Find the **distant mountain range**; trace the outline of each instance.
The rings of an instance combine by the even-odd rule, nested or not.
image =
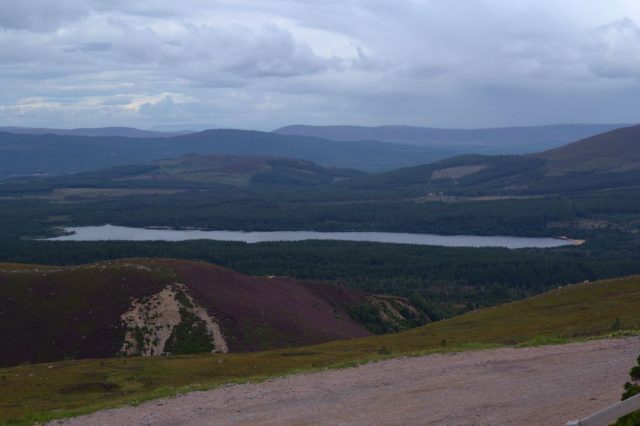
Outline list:
[[[159,131],[141,130],[136,128],[122,127],[86,128],[66,129],[44,128],[14,127],[0,127],[0,132],[19,134],[46,135],[48,134],[55,135],[98,137],[118,137],[141,138],[160,138],[176,136],[191,133],[190,131]]]
[[[462,155],[434,162],[427,161],[434,156],[428,148],[371,141],[339,142],[307,137],[234,130],[214,130],[171,138],[155,139],[112,138],[47,135],[13,135],[0,133],[0,171],[15,173],[80,173],[35,181],[27,181],[26,185],[4,183],[3,192],[82,186],[121,188],[149,188],[186,189],[259,185],[297,187],[337,183],[342,188],[377,190],[410,189],[427,194],[476,196],[481,195],[531,195],[626,187],[640,185],[640,125],[614,130],[554,149],[528,155]],[[373,171],[411,163],[427,163],[370,175],[354,170],[334,166],[352,166]]]
[[[356,126],[317,126],[295,125],[278,128],[274,133],[287,135],[310,136],[339,141],[374,140],[445,149],[461,154],[518,154],[536,152],[564,145],[571,142],[618,128],[626,126],[625,124],[562,124],[554,125],[472,129],[449,129],[407,126],[378,126],[374,127]]]
[[[243,175],[242,179],[276,179],[291,179],[294,185],[326,183],[347,177],[358,177],[353,170],[347,173],[330,169],[352,169],[376,173],[394,170],[386,174],[355,179],[363,184],[376,182],[385,187],[396,185],[424,185],[426,190],[435,192],[496,191],[508,193],[530,193],[558,188],[587,188],[618,184],[627,185],[634,180],[640,153],[637,142],[640,125],[609,131],[540,153],[523,155],[470,155],[456,156],[455,150],[464,146],[472,152],[474,145],[454,144],[454,148],[442,146],[421,146],[370,140],[338,141],[314,137],[241,130],[213,130],[169,137],[76,136],[70,135],[0,133],[0,178],[24,175],[53,175],[86,172],[134,164],[145,165],[165,159],[180,159],[156,164],[144,172],[164,181],[219,181],[225,173],[215,168],[234,165],[241,168],[256,160],[262,168]],[[475,131],[450,131],[484,134],[528,134],[531,140],[553,133],[557,137],[595,131],[600,125],[569,125],[537,128],[488,129]],[[490,150],[518,150],[525,145],[516,145],[515,139],[497,139]],[[207,168],[199,171],[195,180],[193,166]],[[252,160],[240,160],[241,156],[257,157]],[[217,161],[215,156],[231,156]],[[235,171],[233,180],[243,174]],[[376,129],[395,129],[399,127],[385,127]]]
[[[360,141],[347,144],[312,137],[279,135],[265,132],[234,130],[209,130],[180,136],[158,138],[102,137],[74,136],[43,134],[39,135],[6,133],[0,133],[0,176],[39,174],[60,174],[81,172],[116,166],[148,163],[158,160],[193,154],[245,155],[294,158],[313,162],[325,166],[374,171],[389,170],[405,166],[427,163],[453,155],[449,150],[411,146],[374,141]]]

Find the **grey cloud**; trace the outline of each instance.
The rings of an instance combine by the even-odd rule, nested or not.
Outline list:
[[[174,113],[178,109],[171,96],[165,96],[161,101],[154,103],[149,102],[141,105],[139,109],[139,113],[144,115],[157,116],[163,116],[169,113]]]
[[[190,69],[185,73],[195,79],[200,74],[200,80],[208,81],[206,74],[225,73],[243,77],[284,77],[321,72],[333,66],[335,61],[317,56],[307,43],[296,41],[289,32],[273,24],[267,24],[255,29],[237,25],[219,27],[200,25],[183,25],[181,39],[164,39],[151,28],[136,28],[120,25],[122,32],[120,39],[112,44],[122,60],[131,63],[157,64],[180,69]]]
[[[87,42],[89,43],[84,43],[79,46],[79,50],[85,52],[106,52],[112,50],[112,44],[109,42]]]
[[[5,0],[0,3],[0,28],[19,29],[24,29],[34,31],[47,31],[55,29],[64,23],[75,20],[88,14],[91,10],[91,4],[82,0],[58,0],[54,1],[44,0],[30,0],[26,1],[14,0]]]
[[[614,121],[635,121],[629,105],[627,93],[640,92],[640,31],[637,23],[639,11],[623,0],[611,0],[606,4],[581,0],[418,0],[218,0],[186,0],[179,2],[164,0],[30,0],[26,2],[6,0],[0,4],[0,99],[3,118],[19,121],[64,122],[110,125],[114,122],[148,126],[171,122],[214,122],[221,126],[237,126],[269,129],[289,122],[374,124],[403,123],[422,125],[473,125],[524,124],[545,121],[598,121],[603,108],[598,98],[613,102],[606,114],[619,115]],[[132,108],[139,99],[160,99]],[[30,99],[43,99],[25,106],[21,104]],[[581,99],[577,107],[568,100]]]
[[[75,52],[92,53],[109,52],[112,48],[112,44],[108,42],[86,42],[88,43],[83,43],[79,45],[75,45],[67,48],[63,48],[64,52],[71,53]]]
[[[624,18],[598,28],[593,33],[594,39],[587,53],[587,59],[594,74],[599,76],[613,79],[620,78],[631,78],[640,79],[640,26],[633,20],[629,18]]]
[[[108,99],[102,102],[103,105],[108,106],[117,106],[130,105],[132,101],[130,98],[124,97],[117,97],[109,99]]]
[[[0,4],[0,28],[43,32],[54,31],[64,26],[84,18],[93,13],[116,11],[136,13],[153,17],[156,8],[149,7],[153,4],[163,6],[159,10],[165,9],[165,13],[155,12],[155,14],[168,16],[170,12],[167,7],[168,4],[161,1],[151,2],[140,0],[133,1],[123,0],[3,0]]]

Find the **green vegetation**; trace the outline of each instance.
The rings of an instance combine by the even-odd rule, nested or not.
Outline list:
[[[637,187],[640,176],[640,156],[637,149],[640,139],[640,126],[633,126],[598,135],[552,150],[525,156],[506,155],[496,156],[464,155],[425,165],[395,170],[390,172],[361,178],[349,183],[360,188],[421,188],[424,193],[437,193],[451,195],[478,196],[514,195],[573,194],[580,192]]]
[[[407,201],[392,192],[321,191],[317,188],[312,191],[198,191],[160,195],[134,196],[57,202],[33,199],[0,199],[0,261],[65,265],[75,265],[122,258],[155,257],[201,260],[253,275],[273,275],[332,282],[377,294],[388,294],[425,300],[430,318],[443,318],[483,306],[490,306],[534,295],[559,285],[640,273],[640,235],[637,230],[640,219],[640,190],[610,191],[585,195],[456,203]],[[31,241],[23,238],[53,235],[57,226],[98,225],[105,223],[129,226],[166,226],[240,230],[333,230],[388,231],[539,236],[566,235],[587,240],[585,246],[524,250],[453,248],[329,241],[283,242],[255,244],[208,241],[164,242],[65,242]]]
[[[148,165],[128,165],[81,173],[43,178],[25,177],[5,182],[0,191],[5,194],[43,194],[49,191],[58,190],[57,195],[49,194],[48,198],[72,197],[83,198],[101,196],[100,190],[109,190],[111,195],[119,196],[128,195],[127,191],[156,189],[158,193],[201,189],[228,192],[230,188],[243,188],[249,186],[278,188],[283,187],[308,187],[331,183],[337,179],[345,179],[363,175],[360,171],[322,167],[307,161],[283,158],[244,156],[208,156],[188,155],[174,159],[157,161]]]
[[[640,355],[637,360],[637,365],[632,368],[629,373],[632,382],[626,382],[624,385],[624,392],[622,395],[622,400],[625,400],[634,396],[640,394],[640,386],[637,381],[640,381]],[[615,426],[636,426],[640,425],[640,411],[637,411],[621,418],[615,423]]]
[[[331,367],[350,366],[394,356],[485,348],[498,346],[564,342],[611,334],[611,326],[618,317],[621,329],[616,336],[640,331],[637,307],[640,303],[640,276],[567,286],[524,301],[511,303],[500,307],[475,311],[458,317],[400,333],[324,344],[304,348],[245,354],[225,354],[147,358],[125,358],[102,360],[65,361],[56,363],[28,365],[0,369],[0,422],[22,424],[84,413],[100,409],[193,390],[211,388],[222,384],[261,380],[273,376]]]
[[[491,309],[478,309],[530,296],[569,283],[640,273],[640,191],[637,184],[640,175],[628,150],[606,159],[607,169],[593,172],[572,156],[571,149],[554,156],[496,157],[465,156],[430,165],[403,169],[379,175],[359,176],[336,173],[309,165],[293,167],[287,160],[249,171],[202,172],[197,166],[170,162],[157,166],[131,166],[57,178],[5,182],[0,187],[0,261],[68,265],[131,257],[168,257],[203,260],[255,275],[282,275],[337,283],[349,287],[407,297],[433,320],[475,310],[462,316],[406,332],[292,350],[242,354],[67,362],[0,369],[0,392],[8,397],[0,402],[0,420],[21,423],[63,416],[184,391],[332,366],[346,366],[397,355],[510,345],[556,344],[589,337],[638,331],[637,307],[640,300],[638,278],[569,286],[526,301]],[[38,242],[27,238],[54,236],[63,226],[104,225],[159,226],[241,230],[385,231],[454,234],[538,236],[567,236],[588,241],[584,246],[541,250],[471,249],[322,241],[250,244],[207,241],[167,242]],[[86,152],[98,148],[82,139],[66,138],[66,144],[94,161],[91,165],[67,160],[55,138],[37,147],[37,155],[19,155],[30,160],[29,170],[39,171],[44,157],[55,172],[122,164],[124,160],[146,163],[149,143],[165,157],[174,156],[160,140],[143,142],[133,152],[110,139],[109,159]],[[289,139],[297,148],[324,164],[352,167],[365,163],[381,169],[402,160],[420,161],[414,149],[386,158],[369,145],[340,143],[340,149],[309,153],[310,139]],[[197,153],[217,138],[225,153],[246,154],[253,144],[285,146],[281,136],[223,131],[186,137],[181,147]],[[196,323],[177,329],[189,343],[174,352],[194,352],[208,347]],[[392,324],[382,324],[371,308],[355,307],[349,313],[373,331],[394,331]],[[268,327],[252,327],[252,339],[265,347],[280,337]],[[8,150],[1,160],[10,174],[18,162]],[[86,297],[76,303],[98,304],[90,283]],[[113,300],[126,307],[130,301],[114,288]],[[28,152],[37,140],[26,136],[20,146]],[[114,349],[115,343],[103,338],[105,354]],[[599,159],[597,146],[589,155]],[[86,347],[72,353],[81,355]]]
[[[425,324],[431,320],[436,320],[427,317],[427,310],[425,310],[424,305],[412,303],[412,309],[406,306],[405,304],[393,299],[385,299],[384,304],[380,301],[372,303],[357,305],[349,308],[349,314],[352,319],[359,323],[364,325],[368,330],[375,334],[392,333],[420,326]]]
[[[523,250],[452,248],[349,242],[316,241],[252,244],[210,241],[162,242],[84,242],[8,241],[0,245],[0,259],[16,262],[70,265],[122,258],[175,258],[201,260],[233,269],[239,272],[260,276],[273,275],[336,282],[341,285],[378,294],[390,294],[422,300],[429,317],[437,319],[470,309],[502,303],[536,294],[559,285],[631,274],[640,272],[640,250],[633,237],[613,235],[609,238],[595,238],[584,246],[541,250],[531,249]]]
[[[0,369],[1,421],[29,422],[62,416],[183,391],[325,367],[350,365],[395,355],[507,345],[555,344],[605,334],[622,334],[640,329],[636,312],[640,298],[638,278],[572,286],[495,309],[477,309],[520,299],[569,283],[640,273],[640,159],[636,150],[640,126],[616,131],[537,156],[464,156],[375,175],[321,167],[305,161],[249,157],[207,158],[191,156],[144,165],[150,161],[191,153],[209,153],[213,145],[219,154],[289,156],[334,166],[386,170],[402,165],[425,163],[443,153],[423,148],[371,142],[331,142],[307,137],[229,130],[210,131],[168,139],[140,140],[0,134],[0,179],[0,261],[68,265],[132,257],[174,258],[203,260],[254,275],[281,275],[331,282],[369,292],[405,296],[419,309],[417,314],[391,301],[376,305],[350,306],[349,314],[375,332],[387,332],[424,323],[426,318],[439,319],[470,311],[474,312],[402,333],[321,345],[306,349],[245,354],[68,362]],[[59,234],[64,226],[100,225],[108,223],[126,226],[258,230],[383,231],[454,234],[534,236],[567,236],[588,241],[584,246],[541,250],[473,249],[323,241],[253,244],[206,241],[168,242],[53,242],[32,240]],[[42,300],[32,307],[22,301],[34,299],[28,275],[0,287],[12,294],[11,307],[65,312],[65,306],[97,307],[59,320],[77,335],[60,337],[83,343],[66,353],[45,353],[34,361],[86,356],[98,346],[101,354],[114,354],[124,330],[115,329],[88,342],[98,318],[117,317],[131,302],[124,283],[130,275],[116,271],[102,280],[119,283],[106,295],[90,267],[70,279],[71,285],[87,290],[55,298],[46,279],[38,289]],[[213,345],[199,318],[185,314],[168,343],[173,353],[186,354],[210,350]],[[281,338],[272,327],[251,324],[249,332],[261,348]],[[36,341],[31,332],[43,332],[47,341],[57,341],[48,326],[34,320],[17,339]],[[48,178],[7,178],[13,173],[63,173],[79,171],[86,173]],[[396,321],[382,321],[379,311],[397,311],[404,317]],[[144,287],[163,288],[169,277],[162,274]],[[5,314],[1,324],[18,330]],[[137,340],[144,339],[144,330],[137,330]]]
[[[165,346],[165,351],[171,354],[176,355],[203,353],[211,352],[215,347],[212,336],[210,334],[204,321],[182,307],[180,310],[181,321],[173,330]]]
[[[356,321],[362,324],[370,331],[376,334],[388,333],[397,331],[393,326],[393,324],[384,321],[380,315],[380,311],[379,307],[372,305],[367,305],[363,304],[350,308],[349,311],[350,316]]]
[[[640,232],[640,193],[637,170],[589,173],[579,170],[560,176],[546,174],[545,158],[537,156],[463,156],[429,165],[396,170],[384,174],[361,176],[357,173],[323,168],[303,161],[235,156],[227,165],[222,158],[189,156],[145,166],[129,166],[54,178],[5,182],[0,188],[0,261],[70,265],[127,257],[169,257],[209,261],[252,275],[282,275],[333,282],[370,292],[420,298],[429,302],[430,317],[440,318],[481,307],[519,299],[568,283],[640,273]],[[343,242],[317,242],[249,244],[206,241],[172,242],[89,242],[85,243],[30,241],[25,238],[53,236],[64,226],[100,225],[108,223],[136,227],[158,226],[256,231],[287,230],[350,231],[379,231],[543,237],[564,235],[588,241],[584,246],[541,250],[461,249]],[[506,193],[516,191],[520,199]]]

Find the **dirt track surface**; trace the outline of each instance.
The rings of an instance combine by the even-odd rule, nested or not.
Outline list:
[[[152,401],[137,407],[128,407],[101,412],[65,421],[66,425],[287,425],[314,424],[374,425],[564,425],[567,421],[584,417],[619,400],[623,383],[628,380],[627,373],[640,353],[640,337],[574,344],[520,349],[502,349],[395,359],[354,368],[293,376],[256,384],[229,386],[210,391],[192,393],[175,398]]]

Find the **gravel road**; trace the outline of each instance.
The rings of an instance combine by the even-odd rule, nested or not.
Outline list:
[[[157,400],[138,406],[104,411],[62,422],[66,425],[298,425],[319,424],[364,425],[563,425],[569,420],[584,417],[619,400],[623,383],[628,380],[627,373],[640,353],[640,336],[565,345],[518,349],[502,349],[395,359],[354,368],[293,376],[256,384],[229,386],[210,391],[187,394],[176,398]]]

